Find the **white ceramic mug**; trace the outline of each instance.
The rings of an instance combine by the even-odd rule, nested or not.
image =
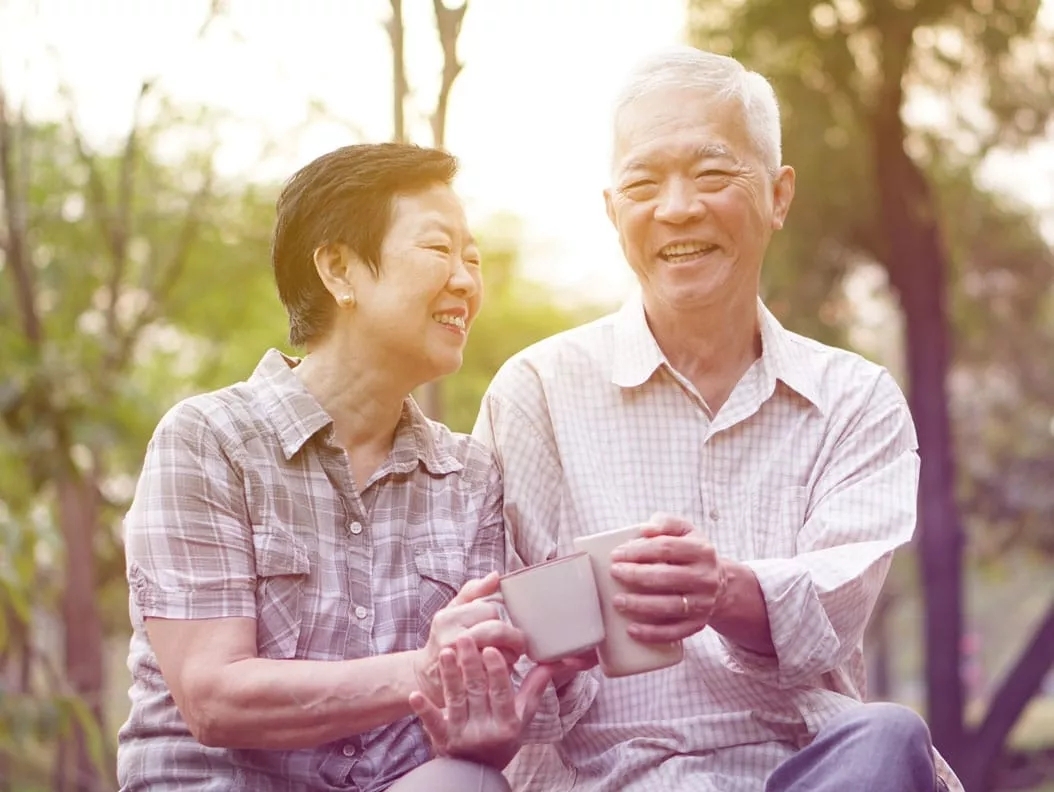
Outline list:
[[[597,649],[601,669],[607,677],[619,677],[661,669],[677,664],[684,658],[683,642],[657,644],[640,642],[628,633],[629,620],[614,608],[613,601],[615,594],[627,591],[625,587],[614,579],[610,573],[611,563],[610,553],[617,547],[641,536],[640,526],[630,526],[592,535],[579,537],[573,541],[576,550],[587,553],[592,561],[605,629],[605,637]]]
[[[605,637],[604,627],[591,560],[586,553],[575,553],[508,573],[500,579],[500,597],[511,623],[524,632],[527,644],[526,655],[535,662],[550,662],[582,653],[598,645]]]

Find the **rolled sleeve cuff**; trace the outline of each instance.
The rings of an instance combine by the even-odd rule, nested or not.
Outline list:
[[[745,561],[756,575],[765,599],[772,642],[775,649],[775,656],[754,653],[722,637],[725,649],[724,662],[732,671],[752,676],[781,688],[789,688],[811,683],[832,666],[841,642],[825,611],[808,571],[792,559]]]
[[[133,600],[143,617],[176,619],[257,618],[254,588],[250,583],[231,582],[223,588],[171,589],[162,588],[149,580],[141,567],[133,564],[128,573],[129,585]]]
[[[524,742],[528,744],[545,744],[558,742],[573,728],[589,709],[596,697],[600,682],[590,673],[584,672],[576,675],[558,695],[553,685],[549,684],[534,718],[525,733]]]

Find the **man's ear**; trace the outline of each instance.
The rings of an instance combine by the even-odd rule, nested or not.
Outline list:
[[[795,173],[792,167],[783,165],[777,173],[773,186],[773,207],[772,226],[773,230],[781,230],[788,215],[795,191]]]
[[[617,222],[612,197],[612,192],[610,188],[605,188],[603,192],[607,216],[613,225],[617,228]]]

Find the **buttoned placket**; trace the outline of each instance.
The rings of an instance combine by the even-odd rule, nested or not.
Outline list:
[[[321,457],[323,469],[337,493],[344,513],[346,528],[346,539],[345,548],[351,563],[358,564],[367,569],[372,568],[372,544],[369,533],[366,529],[367,520],[363,502],[355,487],[347,453],[332,441],[332,429],[323,443]],[[372,642],[372,597],[368,589],[355,585],[353,579],[348,582],[352,605],[350,616],[354,625],[348,635],[349,644],[345,648],[345,657],[355,644],[369,647]],[[329,770],[336,770],[336,775],[349,784],[355,765],[363,755],[360,741],[358,737],[348,739],[340,748],[339,753],[331,754],[330,762],[336,760],[338,766]]]

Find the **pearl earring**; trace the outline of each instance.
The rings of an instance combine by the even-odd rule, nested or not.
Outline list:
[[[339,302],[344,306],[350,306],[353,301],[352,295],[348,294],[344,294],[339,298]]]

